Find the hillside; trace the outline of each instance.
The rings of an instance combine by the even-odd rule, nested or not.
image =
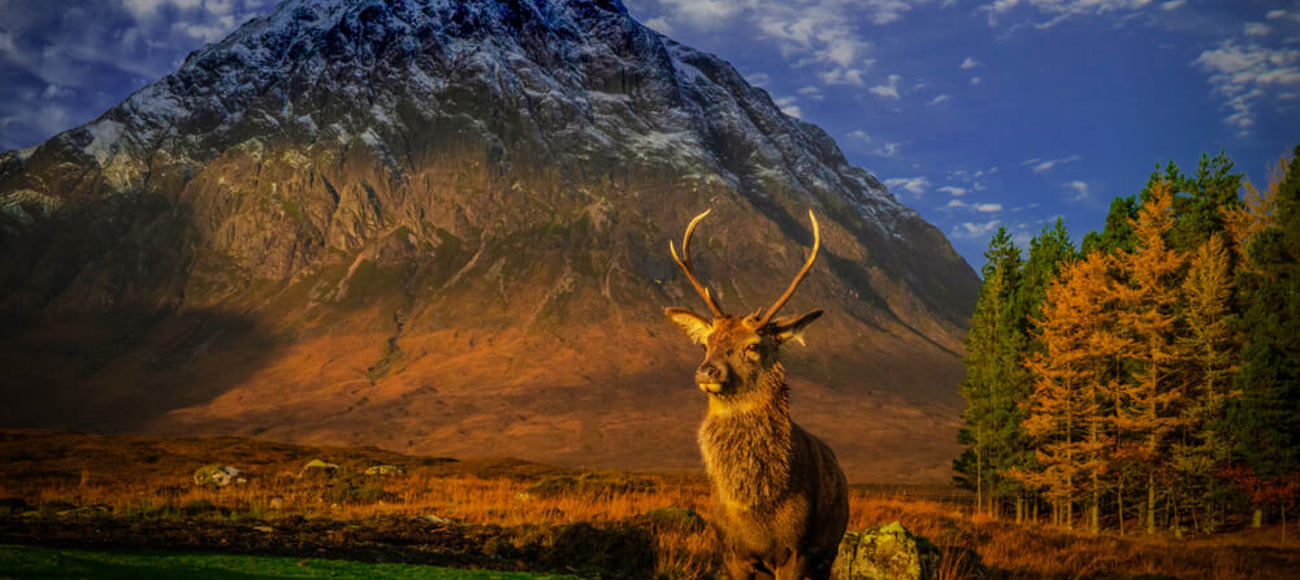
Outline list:
[[[506,455],[587,467],[696,469],[694,433],[705,404],[690,378],[698,353],[661,317],[664,305],[701,306],[669,257],[666,246],[702,208],[715,208],[697,235],[696,262],[725,306],[746,312],[779,296],[812,242],[803,213],[812,207],[822,219],[823,250],[817,266],[788,308],[829,311],[809,332],[809,346],[789,351],[795,418],[831,443],[853,481],[944,481],[956,451],[960,343],[979,281],[938,230],[896,200],[870,172],[850,165],[825,131],[787,115],[728,64],[642,27],[618,1],[291,0],[190,57],[172,74],[144,88],[96,120],[31,148],[0,154],[0,358],[6,370],[0,425],[161,434],[238,434],[315,444],[372,445],[408,453],[462,456]]]

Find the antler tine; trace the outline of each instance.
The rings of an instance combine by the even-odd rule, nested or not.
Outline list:
[[[723,311],[711,295],[707,287],[697,277],[690,262],[689,246],[694,230],[700,221],[706,217],[712,210],[710,209],[694,217],[687,226],[682,243],[682,252],[679,258],[671,239],[670,243],[670,251],[674,260],[683,271],[691,284],[704,300],[716,318],[724,315]]]
[[[807,260],[786,291],[762,316],[756,326],[760,328],[768,323],[773,316],[778,312],[793,295],[800,284],[810,270],[818,253],[820,245],[820,235],[818,223],[811,209],[808,212],[811,220],[814,237],[813,248]]]

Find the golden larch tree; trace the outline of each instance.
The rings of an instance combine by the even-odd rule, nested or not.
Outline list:
[[[1013,470],[1013,475],[1032,489],[1041,489],[1053,506],[1056,523],[1073,526],[1073,504],[1086,496],[1089,500],[1091,528],[1098,528],[1098,504],[1106,465],[1105,450],[1111,443],[1103,421],[1103,401],[1108,383],[1104,382],[1107,354],[1114,346],[1107,328],[1113,326],[1114,292],[1109,274],[1112,258],[1098,251],[1066,267],[1058,278],[1048,287],[1041,317],[1033,321],[1035,332],[1044,349],[1028,358],[1027,365],[1034,375],[1034,388],[1023,427],[1036,448],[1037,470]]]
[[[1170,468],[1167,452],[1177,429],[1185,423],[1179,410],[1185,399],[1185,389],[1178,371],[1178,358],[1176,317],[1180,296],[1179,288],[1185,260],[1181,253],[1169,247],[1165,238],[1174,223],[1173,192],[1168,183],[1158,182],[1151,189],[1136,218],[1131,222],[1136,238],[1134,251],[1117,253],[1117,266],[1124,283],[1118,286],[1122,311],[1121,324],[1125,332],[1133,341],[1127,357],[1133,370],[1129,381],[1122,383],[1115,416],[1115,427],[1126,441],[1141,440],[1140,457],[1146,476],[1147,497],[1145,519],[1147,533],[1154,533],[1157,492],[1161,477]]]

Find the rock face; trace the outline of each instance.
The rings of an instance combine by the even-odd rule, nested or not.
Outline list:
[[[718,58],[681,45],[635,22],[617,0],[290,0],[219,42],[192,54],[176,72],[141,90],[93,122],[28,149],[0,153],[0,354],[7,373],[0,425],[162,433],[235,433],[322,444],[363,444],[436,455],[509,455],[588,466],[695,469],[693,433],[705,404],[690,379],[697,353],[661,318],[664,305],[699,306],[665,248],[699,210],[715,208],[697,235],[696,262],[725,308],[746,313],[775,299],[798,267],[811,240],[804,211],[812,207],[824,223],[820,264],[787,309],[828,309],[809,334],[810,348],[789,353],[796,419],[831,442],[852,480],[941,481],[955,449],[960,340],[977,292],[978,279],[937,230],[901,204],[867,171],[850,165],[823,130],[782,114],[771,98]]]
[[[848,532],[841,542],[832,572],[832,577],[838,580],[924,580],[934,577],[941,555],[937,547],[922,538],[915,537],[898,521],[866,529],[860,532]]]
[[[212,464],[203,466],[194,472],[192,479],[195,485],[201,487],[223,488],[233,483],[244,483],[243,471],[235,467]]]

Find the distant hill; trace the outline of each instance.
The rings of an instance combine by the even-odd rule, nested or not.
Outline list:
[[[694,433],[706,403],[690,379],[699,354],[662,316],[663,306],[702,307],[666,251],[693,214],[715,208],[697,234],[696,263],[726,308],[746,313],[778,296],[809,250],[808,207],[822,218],[823,250],[816,267],[787,310],[827,309],[808,334],[809,348],[789,348],[795,418],[829,441],[855,481],[922,482],[946,480],[958,423],[961,339],[978,291],[978,279],[938,230],[895,199],[871,173],[850,165],[825,131],[787,115],[725,62],[672,41],[634,21],[618,1],[290,0],[217,43],[190,55],[176,72],[144,88],[96,120],[32,148],[0,154],[0,357],[5,369],[0,425],[168,434],[241,434],[316,444],[375,445],[401,452],[469,457],[508,455],[581,467],[697,469]]]

